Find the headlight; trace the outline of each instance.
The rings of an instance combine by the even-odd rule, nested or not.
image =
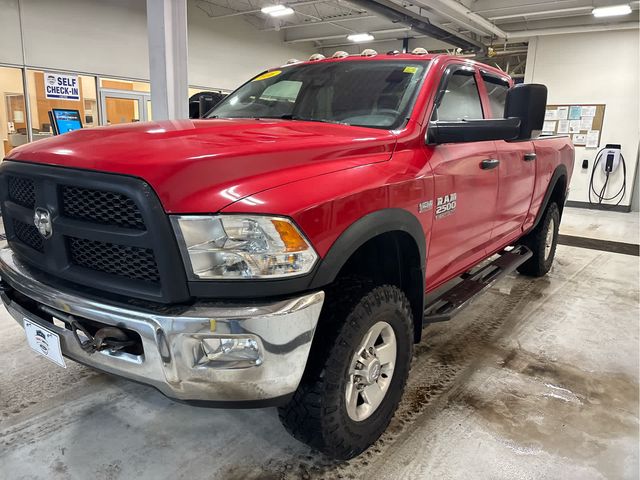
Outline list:
[[[233,215],[222,215],[218,216],[173,216],[172,222],[186,259],[188,259],[193,275],[200,279],[267,278],[291,277],[308,273],[313,267],[318,257],[313,248],[290,220],[280,217]]]

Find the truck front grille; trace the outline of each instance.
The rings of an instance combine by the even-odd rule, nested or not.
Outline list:
[[[97,271],[116,275],[132,279],[156,283],[161,282],[153,251],[149,249],[114,244],[72,237],[68,237],[69,252],[73,263],[79,266]]]
[[[145,230],[145,225],[141,213],[131,198],[115,192],[64,185],[60,187],[63,203],[63,215],[73,218],[109,225],[140,230]]]
[[[26,224],[13,218],[13,228],[16,236],[21,242],[39,252],[43,252],[44,246],[44,240],[37,228],[33,225]]]
[[[16,203],[29,208],[33,208],[35,204],[35,187],[33,181],[22,177],[12,176],[8,176],[8,186],[9,198]]]
[[[169,220],[152,188],[143,180],[127,176],[20,162],[4,161],[0,167],[0,201],[9,245],[19,258],[32,266],[45,272],[51,280],[57,278],[74,283],[81,287],[139,299],[162,303],[177,303],[189,300],[186,275],[178,247]],[[34,225],[35,211],[50,215],[52,235],[45,239]]]

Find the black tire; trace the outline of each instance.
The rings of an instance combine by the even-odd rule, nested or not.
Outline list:
[[[551,269],[555,255],[557,245],[560,220],[560,212],[556,203],[550,203],[548,206],[540,223],[534,230],[521,239],[520,243],[526,246],[533,252],[533,256],[526,262],[517,268],[520,273],[528,276],[539,277],[544,276]],[[547,238],[550,228],[553,229],[550,249],[547,254]]]
[[[327,297],[305,373],[297,390],[288,404],[278,409],[281,422],[290,434],[300,441],[335,459],[349,459],[359,454],[375,442],[386,429],[401,399],[410,368],[413,346],[413,322],[410,304],[404,293],[398,287],[387,285],[375,287],[368,281],[350,279],[349,283],[341,282],[328,290]],[[395,366],[390,383],[382,402],[369,417],[361,421],[354,421],[348,415],[345,395],[350,365],[358,345],[372,326],[382,319],[392,327],[397,347]]]

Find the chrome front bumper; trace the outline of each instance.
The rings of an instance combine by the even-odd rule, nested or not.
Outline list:
[[[169,397],[184,401],[234,403],[247,406],[276,403],[295,391],[303,374],[324,298],[324,291],[317,292],[286,300],[244,305],[202,302],[188,307],[178,314],[172,315],[113,305],[56,289],[37,279],[27,267],[17,260],[9,248],[0,249],[0,279],[10,287],[0,295],[8,311],[20,325],[27,318],[58,334],[64,356],[100,370],[153,386]],[[106,350],[90,353],[85,352],[71,330],[59,327],[27,310],[9,294],[12,289],[38,303],[75,317],[135,331],[142,340],[143,353],[139,355]],[[223,349],[238,342],[249,346],[256,358],[252,361],[225,358]]]

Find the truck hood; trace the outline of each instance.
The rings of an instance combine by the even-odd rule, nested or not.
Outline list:
[[[21,146],[13,150],[6,159],[129,175],[142,178],[155,189],[167,213],[213,213],[245,197],[264,190],[302,179],[390,159],[396,140],[394,133],[383,130],[314,122],[256,119],[211,119],[150,122],[84,129]]]

